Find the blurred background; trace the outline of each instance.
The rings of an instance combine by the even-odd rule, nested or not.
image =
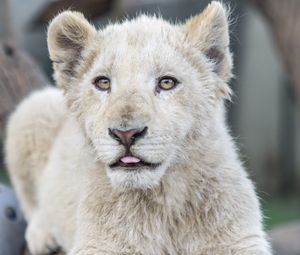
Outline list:
[[[233,103],[228,105],[228,121],[236,141],[239,145],[241,156],[252,180],[255,182],[265,215],[265,226],[271,233],[277,254],[300,254],[300,141],[300,0],[223,0],[232,9],[231,48],[234,54],[235,64],[234,74],[237,77],[230,82],[234,92]],[[46,31],[48,22],[59,12],[66,9],[78,10],[84,13],[87,18],[100,28],[112,21],[134,16],[138,13],[159,13],[166,19],[179,22],[200,12],[210,1],[202,0],[60,0],[0,0],[0,138],[3,142],[5,135],[4,129],[7,117],[19,101],[31,91],[52,83],[52,70],[48,55],[46,41]],[[1,155],[0,182],[9,182]]]

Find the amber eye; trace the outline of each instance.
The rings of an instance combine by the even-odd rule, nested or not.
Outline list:
[[[158,82],[157,89],[158,91],[163,90],[170,90],[176,87],[178,83],[178,80],[176,78],[168,76],[163,76],[165,77],[160,78]]]
[[[94,86],[99,90],[104,91],[109,91],[111,86],[110,85],[110,79],[104,76],[100,76],[96,78],[95,78],[93,82]]]

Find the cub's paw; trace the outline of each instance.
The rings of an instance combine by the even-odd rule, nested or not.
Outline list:
[[[40,255],[53,254],[57,254],[60,250],[60,249],[56,242],[54,238],[50,233],[47,228],[37,220],[36,221],[33,217],[33,220],[29,225],[26,231],[26,239],[29,250],[30,251],[32,255]]]

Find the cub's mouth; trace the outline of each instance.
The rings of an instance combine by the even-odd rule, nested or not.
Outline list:
[[[117,161],[110,165],[109,165],[111,169],[121,168],[128,171],[132,171],[142,169],[146,169],[144,168],[150,169],[148,170],[154,169],[160,165],[160,163],[153,163],[147,162],[135,156],[129,154],[121,157]]]

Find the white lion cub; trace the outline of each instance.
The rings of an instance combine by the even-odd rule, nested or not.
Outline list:
[[[96,30],[80,13],[68,11],[59,14],[50,24],[48,34],[48,44],[55,71],[54,75],[59,89],[50,88],[35,93],[23,101],[10,118],[7,131],[6,152],[7,166],[29,224],[25,238],[33,255],[50,253],[60,247],[69,255],[230,255],[270,255],[271,251],[262,227],[262,216],[254,189],[237,155],[237,151],[225,123],[224,99],[231,97],[227,83],[231,77],[232,59],[229,49],[229,37],[226,10],[220,2],[212,2],[202,13],[183,24],[174,25],[156,17],[140,16],[132,20],[107,26],[104,30]]]

